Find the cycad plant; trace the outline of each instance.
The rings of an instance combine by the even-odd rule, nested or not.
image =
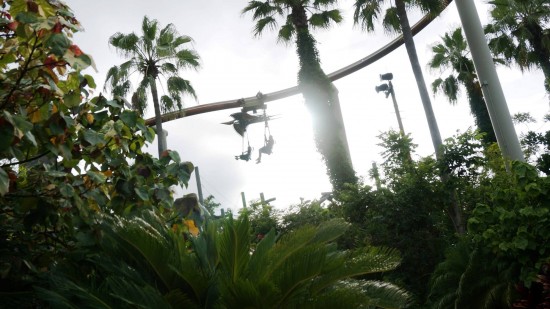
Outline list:
[[[133,89],[129,77],[137,71],[141,79],[131,98],[133,108],[143,114],[148,104],[148,92],[150,92],[153,101],[155,116],[155,127],[157,135],[159,156],[166,150],[165,140],[162,135],[162,114],[171,111],[183,109],[183,94],[196,98],[195,90],[189,81],[179,76],[182,69],[199,69],[199,55],[192,49],[185,47],[193,41],[191,37],[179,34],[172,23],[161,29],[157,20],[151,20],[145,15],[142,24],[142,32],[141,37],[134,33],[125,34],[117,32],[109,38],[109,44],[114,47],[119,54],[128,60],[120,65],[112,67],[107,73],[105,86],[111,89],[113,95],[124,97]],[[166,86],[166,94],[159,96],[157,84],[164,81]]]
[[[329,221],[317,227],[307,226],[279,238],[272,230],[254,247],[250,238],[250,225],[246,218],[237,220],[229,219],[223,223],[210,222],[198,237],[185,236],[168,228],[160,217],[147,212],[142,218],[127,219],[116,217],[104,224],[100,250],[80,261],[60,265],[51,280],[49,289],[39,289],[42,296],[54,306],[100,308],[116,307],[167,308],[174,307],[203,308],[368,308],[376,306],[383,308],[400,308],[406,305],[408,294],[390,283],[354,279],[357,276],[388,271],[394,269],[401,259],[395,250],[367,247],[352,251],[339,251],[333,241],[346,231],[348,225],[341,221]]]
[[[316,46],[317,42],[312,35],[310,30],[320,28],[328,28],[334,23],[338,23],[343,19],[339,10],[333,8],[337,1],[333,0],[269,0],[265,1],[250,1],[247,6],[243,9],[243,13],[252,13],[252,17],[256,22],[253,35],[259,36],[267,29],[272,30],[277,29],[279,20],[283,21],[278,33],[278,39],[283,42],[289,42],[294,39],[299,60],[298,85],[304,97],[306,106],[312,115],[314,134],[317,148],[326,164],[328,174],[334,189],[341,189],[345,183],[356,183],[357,180],[352,164],[342,119],[338,95],[338,91],[321,68],[319,54]]]

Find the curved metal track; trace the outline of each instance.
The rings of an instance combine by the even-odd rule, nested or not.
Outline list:
[[[223,101],[200,105],[187,108],[180,111],[170,112],[162,115],[162,121],[166,122],[186,117],[209,112],[242,107],[246,104],[247,106],[260,104],[258,97],[252,97]],[[328,74],[329,79],[333,81],[337,80],[355,72],[373,63],[387,55],[405,43],[402,34],[395,39],[366,57],[359,60],[343,68]],[[267,102],[281,99],[301,93],[297,85],[292,87],[262,95],[262,101]],[[422,19],[417,22],[411,29],[413,35],[416,35],[434,20],[434,16],[425,15]],[[155,117],[144,120],[148,126],[154,125]],[[445,2],[444,10],[453,0],[449,0]]]

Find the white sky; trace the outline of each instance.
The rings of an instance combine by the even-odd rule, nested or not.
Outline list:
[[[158,0],[154,1],[134,0],[66,0],[86,30],[75,35],[74,42],[94,57],[99,72],[88,71],[96,80],[100,92],[108,68],[123,61],[108,44],[108,38],[116,32],[128,33],[134,31],[139,34],[143,15],[158,20],[162,26],[172,22],[180,33],[191,36],[195,40],[194,47],[202,58],[202,68],[197,72],[182,72],[181,76],[191,81],[198,95],[198,103],[187,99],[186,106],[254,96],[258,91],[268,93],[295,85],[298,65],[294,44],[287,45],[277,44],[275,33],[267,33],[258,39],[252,37],[253,23],[249,15],[241,16],[240,12],[248,1],[224,0]],[[242,140],[230,126],[222,125],[236,109],[194,116],[165,123],[164,128],[169,131],[168,148],[178,151],[183,160],[190,161],[199,166],[204,196],[211,194],[226,208],[238,209],[242,206],[240,193],[245,192],[247,200],[258,199],[261,191],[268,198],[278,198],[273,204],[282,209],[299,202],[300,198],[315,199],[331,188],[322,163],[313,143],[310,121],[301,95],[268,103],[268,113],[281,116],[269,124],[276,142],[272,156],[263,156],[262,164],[255,164],[258,149],[263,145],[263,124],[249,126],[249,141],[254,150],[253,160],[246,162],[234,159],[242,150]],[[366,178],[373,161],[381,162],[378,134],[391,128],[399,130],[391,100],[373,90],[379,83],[379,73],[394,72],[393,82],[405,130],[418,146],[418,156],[426,156],[434,152],[421,102],[404,45],[383,59],[334,83],[338,89],[354,167],[358,174]],[[323,68],[327,74],[359,60],[389,42],[396,35],[384,33],[379,26],[376,33],[365,33],[352,25],[353,1],[345,0],[339,4],[345,19],[343,23],[330,29],[315,33]],[[542,73],[538,71],[521,73],[518,69],[498,68],[499,75],[511,113],[529,112],[540,121],[530,129],[542,127],[541,117],[548,112],[549,100],[544,91]],[[439,72],[430,72],[426,66],[431,56],[431,47],[444,34],[460,24],[455,4],[453,2],[441,16],[414,38],[427,85],[439,76]],[[474,125],[465,96],[461,97],[456,106],[451,106],[442,95],[432,96],[432,103],[442,137],[447,138]],[[488,13],[485,1],[475,1],[482,23],[487,23]],[[197,192],[194,175],[189,187],[182,192]],[[411,24],[419,20],[419,14],[411,14]],[[156,155],[156,143],[148,149]],[[152,105],[148,116],[153,117]]]

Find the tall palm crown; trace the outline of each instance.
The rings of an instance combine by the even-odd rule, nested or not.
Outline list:
[[[375,26],[375,21],[381,19],[384,29],[389,32],[395,32],[402,33],[405,45],[416,81],[428,123],[433,144],[437,158],[441,156],[442,140],[432,107],[431,102],[416,51],[411,29],[407,14],[407,6],[410,8],[415,7],[426,13],[437,15],[443,7],[443,0],[394,0],[394,6],[391,0],[355,0],[354,23],[361,26],[364,30],[373,31]]]
[[[340,110],[337,90],[321,68],[316,42],[309,29],[326,28],[341,21],[342,17],[339,10],[334,8],[337,0],[267,0],[265,1],[250,1],[247,6],[243,9],[243,13],[251,12],[256,24],[254,31],[254,36],[259,36],[267,29],[276,30],[282,20],[282,24],[278,30],[278,40],[284,42],[288,42],[295,38],[297,52],[300,64],[298,75],[298,83],[304,96],[306,105],[313,116],[314,131],[317,148],[321,154],[327,166],[327,171],[333,187],[340,188],[344,183],[357,181],[351,162]]]
[[[528,69],[534,67],[538,67],[543,71],[545,78],[545,87],[548,93],[550,93],[550,31],[549,27],[550,17],[550,3],[546,0],[494,0],[489,2],[492,6],[491,12],[492,23],[486,27],[485,31],[492,36],[489,45],[494,53],[503,56],[509,61],[513,61],[522,69]]]
[[[132,87],[129,77],[136,72],[140,74],[141,80],[132,97],[132,106],[143,115],[148,103],[148,91],[150,91],[153,100],[156,124],[156,131],[159,136],[159,155],[165,150],[164,139],[160,137],[162,130],[162,113],[183,109],[182,95],[188,95],[196,99],[196,93],[190,82],[177,75],[183,69],[196,69],[200,67],[198,54],[192,49],[185,48],[186,44],[191,43],[193,38],[178,33],[173,24],[169,24],[160,30],[158,21],[152,20],[145,16],[142,23],[142,32],[141,37],[132,32],[128,34],[116,33],[109,38],[109,44],[114,47],[119,54],[128,60],[120,65],[112,67],[107,73],[106,82],[106,87],[110,87],[113,94],[123,97],[131,91]],[[164,80],[166,84],[166,93],[159,98],[157,84],[159,80]]]
[[[458,100],[458,95],[460,91],[460,84],[464,86],[469,100],[471,113],[475,118],[476,123],[480,131],[486,133],[484,140],[490,143],[496,142],[496,137],[494,132],[478,78],[475,70],[473,61],[469,56],[469,50],[466,42],[462,34],[461,28],[457,28],[451,33],[447,33],[441,38],[442,42],[432,47],[433,56],[429,63],[430,68],[445,71],[450,69],[453,72],[445,78],[438,78],[432,84],[432,88],[433,92],[441,92],[447,96],[451,104],[456,104]]]

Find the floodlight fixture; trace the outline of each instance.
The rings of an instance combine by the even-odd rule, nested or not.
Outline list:
[[[393,74],[391,73],[384,73],[386,74],[381,74],[380,76],[380,80],[385,81],[391,81],[393,78]]]
[[[384,92],[389,90],[389,88],[388,84],[382,84],[380,85],[375,87],[376,92],[378,93],[382,91],[384,91]]]

